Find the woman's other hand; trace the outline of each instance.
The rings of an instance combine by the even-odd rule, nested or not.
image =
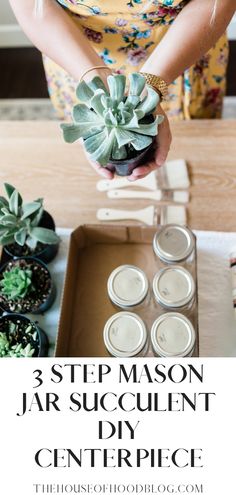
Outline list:
[[[114,178],[114,172],[111,171],[107,168],[103,166],[102,166],[97,162],[91,160],[84,147],[84,151],[87,159],[90,164],[95,171],[101,176],[106,179],[110,180]]]
[[[145,165],[142,165],[134,169],[132,175],[128,176],[128,180],[133,181],[140,179],[144,177],[154,170],[160,167],[165,163],[170,147],[172,139],[168,118],[166,114],[159,104],[156,111],[156,114],[163,114],[164,118],[163,122],[158,126],[158,134],[156,138],[156,148],[153,160]]]
[[[114,178],[114,172],[113,172],[109,170],[105,167],[101,166],[100,164],[96,162],[91,162],[93,161],[89,160],[92,166],[97,173],[106,179],[110,180]]]

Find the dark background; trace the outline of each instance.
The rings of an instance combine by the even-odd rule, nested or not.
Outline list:
[[[40,53],[36,48],[30,47],[25,48],[12,48],[0,49],[0,98],[48,98],[47,87]],[[228,84],[227,95],[236,95],[236,40],[230,41],[230,55],[227,78],[228,78]]]

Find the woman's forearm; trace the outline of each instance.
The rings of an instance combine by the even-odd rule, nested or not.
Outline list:
[[[168,84],[175,80],[183,71],[192,65],[208,51],[225,31],[236,9],[236,0],[218,0],[214,18],[212,16],[214,4],[214,0],[191,0],[183,9],[159,44],[142,67],[142,71],[158,75],[164,78]]]
[[[20,24],[27,35],[37,48],[66,70],[73,77],[78,80],[84,71],[93,66],[100,65],[105,65],[101,59],[96,53],[86,39],[83,34],[66,12],[53,0],[44,0],[43,18],[34,16],[34,0],[9,0],[13,10]]]

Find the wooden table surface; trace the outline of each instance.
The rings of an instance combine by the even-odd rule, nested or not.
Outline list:
[[[142,208],[152,203],[146,199],[133,202],[129,200],[109,200],[105,193],[98,193],[95,186],[98,177],[88,164],[82,149],[78,142],[72,145],[64,144],[58,122],[1,122],[0,123],[0,177],[1,181],[0,195],[3,191],[3,182],[13,183],[28,201],[44,196],[46,209],[53,215],[59,227],[75,227],[82,223],[96,222],[96,211],[99,207],[130,208]],[[196,121],[172,123],[173,143],[168,159],[185,158],[188,164],[191,180],[191,200],[188,210],[189,226],[195,229],[223,231],[236,231],[236,121],[200,121]]]

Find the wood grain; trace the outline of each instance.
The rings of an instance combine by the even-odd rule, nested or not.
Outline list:
[[[96,210],[100,207],[131,208],[141,208],[152,203],[147,200],[124,200],[120,201],[108,199],[105,193],[96,192],[96,183],[99,178],[87,162],[81,146],[77,143],[70,145],[64,144],[58,122],[0,122],[0,165],[1,195],[3,182],[11,182],[22,192],[26,199],[31,200],[41,196],[45,197],[45,206],[54,216],[58,226],[65,227],[75,227],[82,223],[96,222]],[[189,224],[192,228],[204,230],[229,231],[236,231],[236,121],[196,121],[172,123],[173,141],[169,159],[183,158],[187,160],[191,177],[191,201],[188,212]]]

